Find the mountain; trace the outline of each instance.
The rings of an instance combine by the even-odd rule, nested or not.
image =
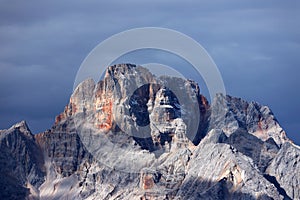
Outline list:
[[[218,94],[210,105],[206,99],[200,92],[200,88],[196,82],[173,77],[156,77],[145,68],[129,64],[121,64],[108,67],[103,79],[97,83],[90,79],[84,81],[76,88],[63,112],[56,117],[54,126],[45,132],[33,135],[24,121],[17,124],[6,130],[0,131],[0,143],[1,147],[0,160],[0,199],[167,199],[300,199],[300,148],[289,140],[270,109],[255,102],[247,102],[239,98]]]

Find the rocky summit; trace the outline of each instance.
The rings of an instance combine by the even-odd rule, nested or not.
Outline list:
[[[248,102],[238,98],[218,94],[210,105],[201,92],[197,82],[169,76],[157,77],[143,67],[127,64],[121,64],[108,67],[103,79],[97,83],[90,79],[84,81],[76,88],[63,112],[56,117],[53,127],[45,132],[33,135],[24,120],[6,130],[0,130],[0,199],[93,199],[97,200],[122,199],[130,200],[171,199],[183,200],[202,199],[300,199],[300,148],[289,140],[270,109],[255,102]]]

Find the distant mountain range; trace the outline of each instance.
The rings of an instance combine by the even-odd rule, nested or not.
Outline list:
[[[186,199],[190,200],[203,199],[300,199],[300,148],[289,140],[270,109],[255,102],[247,102],[239,98],[217,94],[211,105],[200,92],[197,82],[174,77],[157,77],[143,67],[127,64],[121,64],[108,67],[104,79],[97,83],[90,79],[84,81],[76,88],[63,112],[57,116],[53,127],[45,132],[33,135],[24,120],[8,129],[0,131],[0,199],[129,199],[145,200],[150,199]]]

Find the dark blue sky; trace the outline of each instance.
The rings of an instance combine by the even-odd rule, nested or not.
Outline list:
[[[62,111],[72,92],[72,88],[76,73],[82,61],[96,45],[113,34],[129,29],[138,27],[153,26],[175,29],[193,38],[205,48],[214,60],[222,74],[228,94],[244,98],[249,101],[253,100],[269,106],[273,111],[291,139],[300,145],[299,104],[300,95],[299,91],[300,81],[298,77],[300,70],[300,25],[300,2],[295,0],[264,0],[253,0],[243,1],[237,0],[195,1],[140,1],[136,0],[103,2],[87,0],[83,1],[66,0],[62,1],[55,0],[46,2],[34,0],[30,1],[0,0],[0,125],[0,129],[4,129],[21,120],[25,119],[35,134],[51,127],[54,121],[54,117]],[[145,60],[164,61],[155,52],[135,54],[149,56]],[[166,64],[182,64],[175,59]],[[136,59],[135,62],[143,62],[143,59]]]

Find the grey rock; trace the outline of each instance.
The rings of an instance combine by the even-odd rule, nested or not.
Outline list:
[[[269,108],[254,102],[248,103],[242,99],[218,94],[211,106],[200,93],[199,87],[194,81],[168,77],[155,77],[147,69],[129,64],[122,64],[109,67],[102,81],[96,83],[90,79],[81,83],[71,96],[70,101],[61,114],[56,117],[55,123],[51,129],[33,136],[24,121],[6,130],[0,131],[1,152],[0,157],[1,178],[0,182],[1,198],[12,199],[183,199],[299,199],[299,147],[291,143]]]
[[[272,161],[270,165],[268,166],[267,171],[268,174],[273,177],[273,180],[280,186],[283,193],[286,193],[287,196],[292,199],[300,199],[300,175],[299,177],[300,171],[300,147],[295,145],[291,143],[285,143],[279,151],[278,153]]]
[[[176,196],[177,199],[255,199],[264,194],[276,199],[283,199],[277,191],[276,187],[271,183],[267,181],[253,163],[252,159],[240,153],[233,147],[227,144],[213,143],[208,143],[206,144],[201,142],[194,152],[190,162],[185,179]]]
[[[38,199],[39,195],[38,189],[44,181],[45,177],[44,160],[43,155],[41,150],[36,143],[35,139],[33,135],[29,129],[25,121],[16,124],[9,129],[0,131],[0,146],[1,150],[0,157],[0,199],[23,199],[27,197],[31,199]]]
[[[228,96],[229,95],[218,94],[213,101],[211,108],[211,112],[209,126],[208,130],[215,129],[221,129],[228,136],[234,132],[239,129],[243,129],[248,132],[260,139],[264,141],[269,140],[267,139],[272,138],[278,146],[280,146],[287,141],[289,141],[284,130],[280,126],[277,120],[271,110],[267,106],[263,106],[255,102],[251,102],[249,103],[239,98]]]

